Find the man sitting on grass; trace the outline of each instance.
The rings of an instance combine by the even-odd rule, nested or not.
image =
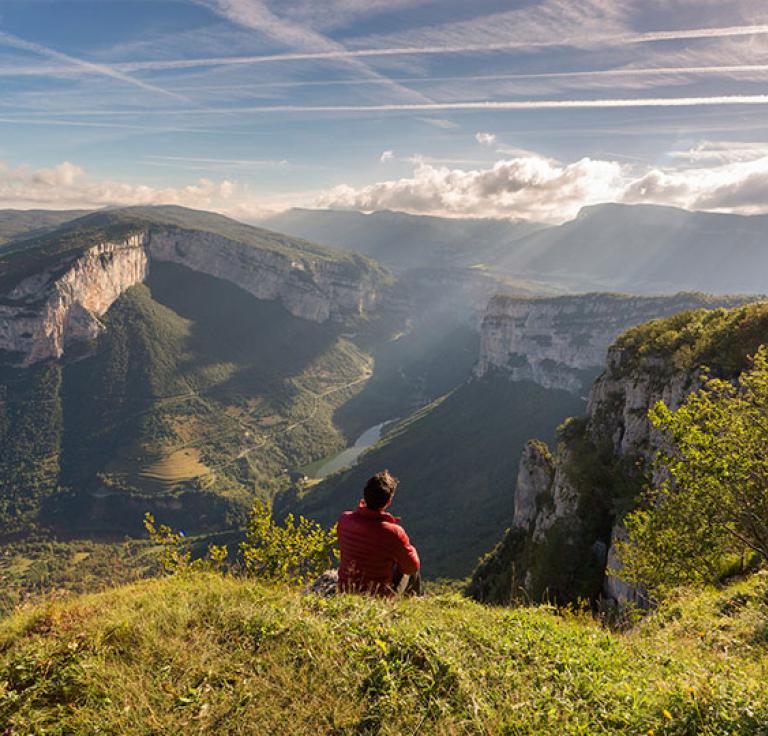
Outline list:
[[[412,546],[404,529],[397,523],[401,520],[384,511],[392,502],[399,481],[386,470],[371,477],[364,488],[363,497],[355,511],[343,512],[338,521],[338,537],[341,554],[339,570],[339,590],[343,592],[366,592],[385,596],[421,594],[420,561],[416,549]]]

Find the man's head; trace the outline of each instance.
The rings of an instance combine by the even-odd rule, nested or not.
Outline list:
[[[374,475],[367,482],[363,494],[366,506],[370,509],[377,510],[382,509],[388,506],[394,496],[399,480],[391,475],[387,469]]]

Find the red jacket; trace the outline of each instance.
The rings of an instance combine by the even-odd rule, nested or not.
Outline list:
[[[396,564],[403,574],[412,575],[419,571],[420,563],[417,551],[411,544],[405,530],[397,523],[401,520],[382,510],[369,510],[361,500],[358,510],[345,512],[339,517],[337,530],[341,555],[339,571],[339,588],[343,591],[365,591],[383,594],[391,593],[394,567]]]

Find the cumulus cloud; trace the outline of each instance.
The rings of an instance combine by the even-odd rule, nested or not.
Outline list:
[[[376,183],[358,189],[345,185],[337,186],[319,198],[318,206],[367,210],[389,209],[450,215],[524,217],[549,220],[565,219],[574,215],[583,204],[603,202],[614,198],[622,179],[622,166],[616,162],[596,161],[586,158],[568,165],[562,165],[537,156],[498,161],[489,168],[466,170],[417,161],[412,177]]]
[[[96,180],[88,176],[84,169],[68,161],[63,162],[51,168],[33,169],[27,166],[11,167],[0,160],[0,207],[13,207],[18,208],[41,207],[54,209],[73,208],[96,208],[113,205],[177,204],[198,208],[224,210],[238,205],[236,184],[228,180],[214,181],[205,178],[181,187],[158,188],[146,185],[107,180]]]
[[[514,217],[549,222],[562,222],[575,216],[583,206],[608,202],[664,204],[686,208],[749,214],[768,211],[768,156],[753,160],[722,163],[704,167],[658,168],[610,160],[582,159],[568,164],[536,155],[526,155],[500,160],[487,167],[466,169],[434,164],[427,159],[415,159],[413,175],[404,178],[378,182],[357,188],[343,184],[323,193],[316,202],[319,207],[367,210],[387,209],[452,216]]]
[[[509,217],[556,223],[573,218],[583,206],[611,202],[663,204],[691,209],[749,214],[768,213],[768,154],[747,160],[727,156],[713,161],[686,161],[678,167],[655,167],[622,161],[585,158],[567,163],[530,153],[507,157],[490,164],[477,161],[414,157],[412,175],[356,187],[344,184],[320,193],[308,191],[256,196],[244,184],[227,179],[217,180],[202,178],[182,186],[158,187],[122,181],[96,179],[72,162],[65,161],[49,168],[12,167],[0,161],[0,207],[64,209],[128,205],[173,204],[216,211],[249,221],[288,207],[312,205],[327,208],[369,210],[387,209],[448,216]],[[708,147],[725,151],[738,151],[740,145],[719,143]],[[747,142],[742,147],[759,147]]]
[[[386,150],[382,152],[382,153],[379,159],[381,163],[385,163],[390,161],[394,159],[394,150]]]
[[[768,155],[756,160],[722,164],[718,166],[690,168],[679,170],[652,169],[629,183],[623,194],[623,202],[644,202],[682,206],[686,208],[747,214],[768,213]]]
[[[497,137],[495,134],[484,132],[479,132],[474,136],[478,143],[485,146],[492,147],[496,143]]]

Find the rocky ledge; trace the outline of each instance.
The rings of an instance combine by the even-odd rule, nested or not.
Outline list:
[[[602,293],[546,298],[529,298],[501,295],[493,297],[486,310],[482,324],[481,352],[476,371],[479,376],[495,370],[506,372],[512,380],[531,380],[547,388],[560,388],[576,393],[586,392],[605,364],[607,349],[622,332],[641,323],[691,309],[735,306],[753,300],[748,297],[715,297],[697,293],[683,293],[670,296],[644,297]]]
[[[153,261],[170,261],[230,282],[260,299],[278,299],[295,316],[317,322],[343,319],[363,314],[378,302],[381,296],[378,275],[346,260],[294,258],[287,254],[234,241],[213,233],[172,228],[148,228],[115,242],[103,242],[75,254],[62,255],[38,272],[23,279],[0,297],[0,351],[10,363],[26,366],[41,360],[61,357],[69,343],[94,339],[103,328],[100,318],[128,288],[145,280]]]

